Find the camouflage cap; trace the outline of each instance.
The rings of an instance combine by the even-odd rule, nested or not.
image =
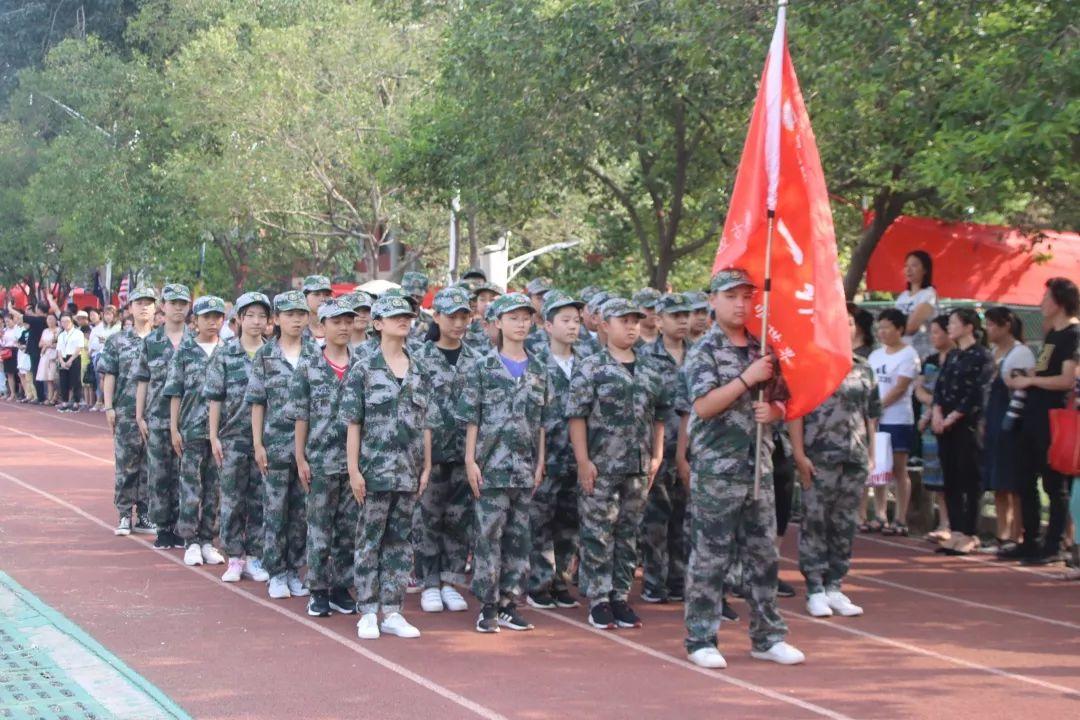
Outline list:
[[[608,291],[600,290],[591,297],[586,306],[586,311],[591,314],[595,314],[599,312],[602,305],[613,297]]]
[[[407,293],[400,286],[387,289],[376,301],[383,298],[400,298],[404,299],[412,306],[414,314],[418,312],[420,305],[412,295]],[[374,310],[374,303],[373,305],[373,312]]]
[[[601,308],[602,316],[604,320],[631,315],[637,315],[644,318],[644,313],[638,305],[624,298],[618,297],[609,299]]]
[[[406,298],[396,295],[389,295],[388,293],[383,295],[373,304],[371,312],[373,318],[381,319],[404,315],[412,317],[416,317],[416,311],[413,306]]]
[[[668,293],[661,296],[656,305],[656,310],[661,313],[670,314],[691,311],[691,302],[685,293]]]
[[[564,307],[574,307],[580,310],[585,304],[577,300],[567,294],[559,290],[552,290],[544,295],[541,312],[542,316],[546,319],[555,311]]]
[[[340,297],[326,301],[318,309],[318,319],[322,321],[329,318],[338,317],[348,315],[355,316],[355,311],[346,300],[344,303]]]
[[[484,315],[484,321],[489,323],[494,321],[496,319],[495,310],[495,304],[493,301],[486,309]]]
[[[356,290],[341,297],[342,300],[351,306],[354,310],[362,308],[366,308],[370,310],[375,300],[369,293],[360,290]]]
[[[161,301],[176,301],[191,302],[191,294],[189,288],[185,285],[177,283],[170,283],[163,286],[161,293]]]
[[[486,273],[481,269],[477,267],[471,267],[465,271],[461,277],[463,279],[477,278],[483,282],[487,281]]]
[[[195,300],[192,311],[197,316],[212,313],[219,313],[223,315],[227,312],[224,300],[217,296],[204,295]]]
[[[158,297],[157,293],[154,287],[150,285],[139,285],[128,294],[127,301],[129,304],[139,299],[148,299],[156,301]]]
[[[709,310],[709,301],[707,293],[700,291],[689,291],[682,294],[687,298],[687,299],[690,304],[689,308],[691,312],[701,310]]]
[[[327,276],[319,275],[308,275],[304,280],[302,290],[305,293],[323,291],[328,292],[332,292],[331,282]]]
[[[461,311],[471,312],[470,297],[468,291],[460,287],[449,287],[441,290],[435,295],[433,302],[433,310],[437,313],[444,315],[449,315]]]
[[[642,308],[651,309],[655,309],[657,304],[661,297],[660,291],[654,288],[648,287],[635,292],[632,297],[632,302]]]
[[[542,277],[532,279],[528,282],[525,289],[529,295],[542,295],[553,289],[552,281],[548,278]]]
[[[602,291],[601,287],[594,285],[590,285],[580,289],[579,296],[582,301],[587,304],[595,294]]]
[[[265,294],[258,292],[246,292],[237,298],[234,304],[234,313],[238,316],[245,307],[256,304],[260,304],[264,306],[269,313],[272,309],[271,302]]]
[[[486,282],[481,282],[474,285],[471,289],[471,293],[473,296],[477,296],[482,292],[490,292],[497,296],[504,294],[498,287],[493,284]]]
[[[301,310],[305,312],[311,312],[303,292],[296,290],[291,290],[279,294],[274,297],[273,304],[275,312],[280,313],[292,310]]]
[[[408,294],[416,296],[422,296],[426,294],[429,284],[429,279],[424,273],[410,271],[403,274],[401,282],[402,289]]]
[[[485,283],[478,278],[474,277],[463,278],[454,283],[454,286],[463,288],[470,292],[474,292],[479,287]]]
[[[719,292],[741,286],[749,286],[756,289],[756,286],[746,271],[739,268],[730,268],[718,271],[712,278],[709,287],[711,292]]]
[[[531,301],[525,294],[515,292],[503,295],[493,301],[489,307],[489,311],[497,318],[509,312],[519,309],[526,309],[532,312],[536,312]]]

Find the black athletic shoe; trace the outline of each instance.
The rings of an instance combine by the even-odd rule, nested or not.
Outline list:
[[[610,603],[605,601],[599,603],[591,608],[588,619],[589,624],[600,629],[614,629],[617,627]]]
[[[533,608],[544,609],[552,609],[556,608],[556,603],[551,594],[547,591],[541,591],[528,593],[527,598],[527,604]]]
[[[667,591],[667,599],[673,602],[682,602],[684,599],[684,590],[682,586],[675,588],[669,587]]]
[[[500,631],[498,619],[498,610],[495,604],[488,604],[482,605],[482,607],[476,623],[476,631],[483,633],[497,633]]]
[[[796,596],[796,592],[793,586],[786,582],[778,579],[776,595],[779,597],[788,598]]]
[[[1049,553],[1043,552],[1035,556],[1024,557],[1020,562],[1023,566],[1040,566],[1053,564],[1061,562],[1064,558],[1060,552]]]
[[[623,600],[615,600],[611,602],[611,611],[619,628],[640,628],[643,624],[639,616],[636,614],[627,601]]]
[[[724,620],[733,622],[738,621],[739,617],[738,613],[734,610],[725,598],[722,604],[722,616]]]
[[[534,629],[534,626],[518,614],[514,603],[510,603],[499,608],[497,619],[498,625],[504,627],[517,631],[525,631]]]
[[[170,549],[177,546],[183,546],[183,542],[170,530],[159,530],[154,543],[154,547],[160,549]]]
[[[743,587],[739,586],[734,586],[728,590],[729,594],[735,598],[744,599],[745,595]]]
[[[347,615],[356,613],[356,603],[352,598],[347,588],[339,587],[331,590],[328,597],[328,602],[329,608],[336,612]]]
[[[580,603],[570,594],[568,590],[564,589],[555,591],[553,595],[554,601],[557,607],[565,609],[575,608],[580,606]]]
[[[642,589],[641,596],[642,601],[651,604],[663,604],[667,602],[669,595],[654,589],[646,587]]]
[[[328,617],[331,613],[328,590],[312,590],[307,605],[307,615],[315,617]]]

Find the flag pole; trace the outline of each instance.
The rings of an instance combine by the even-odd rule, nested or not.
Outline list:
[[[763,299],[762,328],[760,342],[760,356],[765,356],[767,352],[768,323],[771,289],[771,261],[773,234],[775,218],[775,210],[770,208],[767,212],[767,229],[763,289]],[[758,500],[762,470],[762,452],[765,423],[757,423],[755,461],[754,487],[753,498]],[[763,384],[758,390],[758,402],[765,402],[765,389]]]

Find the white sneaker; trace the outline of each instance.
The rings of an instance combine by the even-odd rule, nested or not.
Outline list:
[[[818,592],[808,595],[806,606],[808,614],[814,617],[829,617],[834,614],[825,592]]]
[[[225,564],[225,559],[217,549],[210,543],[203,543],[201,549],[202,557],[206,564],[211,565]]]
[[[120,517],[117,527],[114,530],[114,535],[119,536],[127,536],[131,534],[131,521],[130,516]]]
[[[793,665],[805,662],[805,655],[796,648],[785,642],[781,641],[776,643],[766,651],[751,651],[751,656],[756,659],[769,661],[784,665]]]
[[[249,556],[245,558],[242,575],[256,582],[265,582],[269,580],[269,573],[263,567],[259,558]]]
[[[192,566],[202,565],[204,562],[200,546],[196,543],[192,543],[185,549],[184,560],[185,565]]]
[[[848,597],[838,590],[832,590],[825,593],[828,605],[834,612],[843,617],[849,617],[858,616],[863,614],[863,608],[852,603]]]
[[[385,617],[380,627],[381,632],[394,635],[403,638],[420,638],[420,631],[409,623],[400,613],[394,612]]]
[[[244,563],[242,559],[238,557],[230,557],[228,563],[228,568],[222,576],[223,582],[239,582],[243,573]]]
[[[367,613],[362,615],[357,624],[357,634],[359,639],[379,639],[380,632],[376,613]]]
[[[450,585],[443,585],[441,589],[441,599],[446,609],[452,612],[460,612],[468,610],[468,603],[463,597],[457,589]]]
[[[723,669],[727,667],[726,660],[716,647],[705,647],[694,651],[688,655],[688,659],[697,666],[709,669]]]
[[[439,588],[427,588],[422,591],[420,602],[421,609],[425,612],[434,613],[441,612],[445,609]]]
[[[292,597],[301,597],[308,596],[310,593],[308,589],[301,580],[298,573],[295,571],[289,571],[287,574],[287,586]]]
[[[292,595],[288,586],[286,574],[279,574],[270,578],[268,588],[269,597],[273,599],[281,599],[288,598]]]

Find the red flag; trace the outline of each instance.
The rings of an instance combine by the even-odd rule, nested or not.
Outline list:
[[[837,388],[852,365],[851,342],[830,206],[815,140],[787,47],[785,7],[781,6],[735,183],[731,202],[712,272],[731,267],[745,268],[760,288],[765,288],[766,242],[769,210],[775,211],[772,256],[768,340],[779,359],[781,371],[791,391],[786,415],[790,420],[812,411]],[[764,312],[760,291],[755,308],[759,320]]]
[[[129,292],[129,277],[126,273],[121,281],[117,295],[119,304],[122,308],[126,303]]]

